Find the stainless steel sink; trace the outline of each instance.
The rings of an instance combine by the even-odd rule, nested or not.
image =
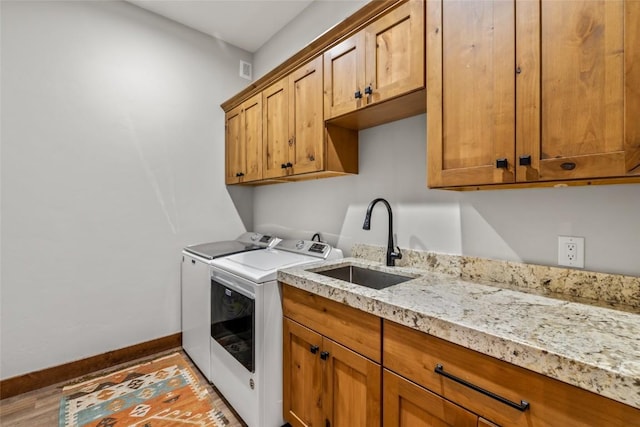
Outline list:
[[[404,276],[351,265],[348,265],[327,270],[319,271],[314,272],[318,274],[352,283],[370,288],[379,290],[413,279],[413,277]]]

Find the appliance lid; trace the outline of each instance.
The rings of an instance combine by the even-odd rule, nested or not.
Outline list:
[[[272,244],[278,243],[279,239],[270,235],[264,235],[260,233],[249,232],[245,232],[235,240],[221,241],[191,245],[184,248],[185,251],[209,260],[224,256],[242,252],[265,248]]]
[[[233,240],[231,241],[221,241],[187,246],[184,250],[206,259],[211,260],[222,256],[234,254],[241,252],[259,249],[262,247],[249,243],[245,243]]]
[[[287,268],[321,260],[316,257],[274,249],[266,249],[268,250],[239,253],[212,261],[211,265],[232,273],[256,283],[262,283],[276,279],[278,269]]]

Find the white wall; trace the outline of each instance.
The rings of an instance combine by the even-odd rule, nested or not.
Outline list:
[[[247,85],[237,74],[238,60],[250,60],[252,55],[124,2],[2,2],[2,91],[1,330],[0,374],[3,379],[180,332],[180,251],[186,244],[233,238],[245,230],[242,220],[252,223],[252,190],[234,189],[230,195],[224,184],[224,117],[219,105]],[[241,217],[235,206],[250,213]]]
[[[375,197],[386,197],[394,208],[394,226],[400,247],[551,265],[557,265],[557,235],[585,236],[585,269],[635,275],[640,275],[640,184],[592,187],[507,190],[460,193],[426,188],[425,114],[360,132],[360,174],[356,176],[260,187],[255,190],[254,209],[254,229],[271,230],[297,237],[310,237],[312,232],[321,231],[329,242],[337,245],[347,252],[355,242],[385,245],[387,221],[383,206],[376,206],[371,231],[361,230],[367,204]],[[299,15],[294,24],[285,27],[277,36],[278,42],[269,42],[255,54],[255,69],[264,69],[263,63],[276,64],[284,60],[315,36],[322,16],[309,7]],[[333,3],[350,11],[352,3]],[[287,46],[281,46],[279,40],[289,40]],[[322,21],[328,28],[335,23]]]

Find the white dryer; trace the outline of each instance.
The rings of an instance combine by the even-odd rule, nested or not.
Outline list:
[[[211,289],[210,272],[210,264],[213,259],[232,254],[263,249],[280,240],[271,236],[247,231],[234,240],[213,242],[187,246],[182,252],[181,275],[181,317],[182,345],[185,351],[206,378],[211,382],[210,337],[210,293]]]

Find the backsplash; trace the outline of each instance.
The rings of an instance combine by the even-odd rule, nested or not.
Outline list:
[[[640,277],[611,274],[515,262],[445,254],[407,249],[402,249],[403,258],[395,262],[398,266],[418,268],[438,273],[456,276],[466,280],[562,299],[640,313]],[[352,249],[352,256],[379,262],[385,262],[386,248],[382,246],[355,244]]]

